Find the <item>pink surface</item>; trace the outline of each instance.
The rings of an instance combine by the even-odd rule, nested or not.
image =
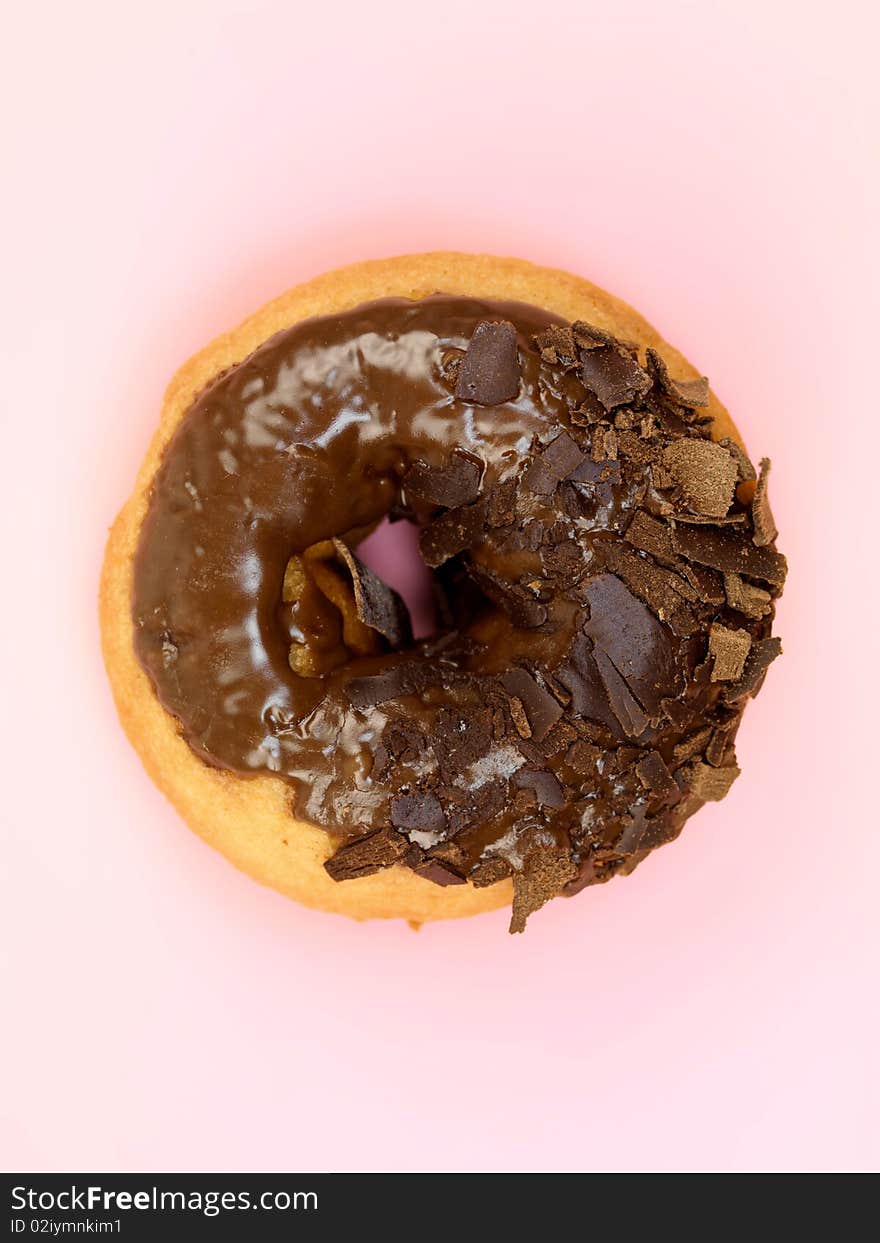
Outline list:
[[[876,419],[876,195],[874,21],[869,4],[583,2],[312,5],[212,2],[6,6],[0,116],[3,130],[3,715],[3,997],[0,1165],[41,1169],[615,1169],[868,1168],[878,1164],[876,764],[866,694],[875,669],[859,650],[876,626],[876,546],[858,524],[876,490],[864,453]],[[451,926],[364,925],[306,911],[256,886],[191,836],[149,782],[117,725],[98,650],[95,595],[106,529],[130,486],[170,374],[191,352],[289,284],[356,258],[443,247],[512,253],[583,273],[632,301],[712,377],[755,453],[774,457],[773,499],[792,573],[778,619],[786,650],[741,732],[742,780],[630,879],[549,907],[521,938],[507,938],[503,912]]]

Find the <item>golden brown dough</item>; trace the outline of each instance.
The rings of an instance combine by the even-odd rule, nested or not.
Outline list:
[[[134,490],[110,531],[100,587],[100,611],[104,657],[122,724],[152,778],[195,832],[253,878],[305,904],[360,919],[401,918],[415,922],[469,915],[511,904],[510,880],[477,890],[470,883],[441,888],[404,867],[393,867],[365,878],[338,883],[331,880],[322,866],[333,850],[333,840],[324,830],[292,818],[285,783],[269,776],[245,778],[215,770],[201,761],[178,734],[174,719],[161,707],[147,676],[135,658],[130,607],[133,559],[152,481],[167,443],[197,394],[222,371],[242,360],[272,335],[305,318],[347,310],[365,302],[388,296],[420,297],[436,292],[527,302],[572,320],[584,319],[620,337],[660,350],[672,373],[683,379],[700,374],[630,307],[580,277],[510,258],[440,252],[359,263],[331,272],[288,291],[202,350],[180,368],[167,389],[158,427],[138,475]],[[711,395],[708,413],[714,418],[713,436],[740,439],[724,407]]]

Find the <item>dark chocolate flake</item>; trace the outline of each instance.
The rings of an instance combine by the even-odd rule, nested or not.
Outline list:
[[[777,538],[778,530],[769,503],[767,491],[768,478],[771,467],[770,459],[765,458],[760,461],[760,471],[752,503],[752,516],[754,528],[753,541],[757,546],[762,547],[770,544]]]
[[[683,557],[726,573],[737,573],[763,580],[778,588],[783,586],[787,568],[785,558],[771,547],[758,547],[737,529],[687,525],[677,527],[672,535],[676,551]]]
[[[619,406],[629,404],[644,395],[652,385],[650,377],[631,356],[615,345],[601,345],[596,348],[581,350],[581,377],[586,387],[592,391],[606,410],[610,411]]]
[[[391,821],[395,828],[404,831],[417,831],[427,833],[444,833],[446,826],[446,817],[442,805],[437,797],[429,792],[417,791],[410,794],[401,794],[391,800]]]
[[[627,587],[649,606],[659,619],[664,622],[680,637],[690,636],[697,628],[697,619],[685,600],[696,601],[696,594],[691,586],[672,570],[661,567],[631,551],[624,543],[603,540],[602,556],[608,568],[626,583]]]
[[[738,476],[738,465],[726,449],[713,441],[696,439],[678,439],[666,448],[663,459],[664,465],[671,475],[687,506],[697,514],[720,518],[726,515],[731,505]]]
[[[698,798],[704,801],[719,801],[725,797],[734,782],[740,774],[740,769],[736,766],[721,768],[714,768],[702,762],[696,762],[690,766],[687,774],[688,788]]]
[[[650,719],[658,719],[661,711],[660,700],[674,691],[677,678],[672,645],[666,632],[649,609],[613,574],[603,574],[589,581],[583,593],[591,611],[583,630],[594,643],[593,655],[615,714],[629,737],[639,737]]]
[[[476,327],[459,372],[455,395],[461,401],[483,405],[495,405],[511,400],[517,396],[520,385],[520,368],[515,327],[506,321],[498,322],[481,321]]]
[[[667,364],[661,355],[651,347],[646,352],[648,369],[664,393],[676,404],[688,408],[703,408],[709,406],[709,380],[705,377],[688,380],[675,380],[670,376]]]
[[[393,829],[383,828],[354,840],[341,847],[323,866],[334,881],[355,879],[373,874],[401,860],[408,849],[408,841]]]
[[[516,626],[524,628],[537,628],[546,622],[548,614],[546,606],[518,584],[509,583],[498,575],[484,567],[472,562],[467,565],[467,573],[491,601],[499,606]]]
[[[532,738],[537,742],[541,742],[548,732],[561,716],[564,710],[555,697],[543,688],[525,669],[514,667],[503,674],[500,680],[503,687],[510,697],[519,701],[523,707]]]
[[[359,559],[343,541],[334,538],[333,544],[337,554],[346,565],[352,578],[357,616],[363,624],[383,635],[392,646],[401,646],[411,641],[412,635],[408,609],[402,598]]]
[[[444,466],[429,466],[421,461],[414,463],[403,477],[402,483],[408,501],[415,500],[449,509],[468,504],[476,500],[479,494],[482,474],[482,464],[461,450],[456,448]]]
[[[564,807],[566,803],[563,788],[558,779],[553,773],[545,770],[521,769],[515,773],[513,780],[516,787],[532,791],[539,805],[557,809]]]
[[[732,629],[717,623],[711,623],[709,634],[709,654],[713,661],[710,681],[738,681],[742,675],[752,642],[750,634],[745,629]]]
[[[543,361],[553,366],[571,367],[577,364],[577,349],[572,328],[567,325],[549,325],[545,330],[535,335],[534,340]]]
[[[415,867],[414,871],[422,878],[440,886],[462,884],[466,882],[466,878],[462,875],[448,862],[437,859],[429,858]]]
[[[485,536],[485,508],[482,502],[447,511],[420,531],[419,548],[422,558],[429,567],[436,568],[457,554],[482,542]]]
[[[540,845],[531,850],[526,857],[521,871],[514,873],[514,896],[509,932],[515,933],[524,931],[528,917],[548,902],[576,877],[578,869],[568,853],[554,845]]]
[[[654,794],[666,798],[678,796],[679,790],[667,766],[659,752],[655,751],[648,751],[636,765],[636,772],[643,786]]]
[[[724,691],[725,702],[732,703],[747,695],[755,695],[759,691],[767,670],[772,662],[782,652],[781,641],[776,636],[752,643],[741,678]]]
[[[567,432],[561,431],[532,461],[523,474],[523,483],[530,490],[539,494],[550,494],[560,482],[573,474],[584,461],[586,456]]]

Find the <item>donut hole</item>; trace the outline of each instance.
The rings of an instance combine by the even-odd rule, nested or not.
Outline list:
[[[436,633],[439,627],[435,581],[431,571],[419,555],[418,546],[419,526],[406,520],[395,520],[385,517],[374,531],[357,546],[357,556],[386,583],[399,593],[408,607],[415,639],[427,638]]]

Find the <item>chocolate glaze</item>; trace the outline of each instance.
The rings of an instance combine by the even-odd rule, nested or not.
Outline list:
[[[712,620],[746,628],[755,642],[769,634],[769,617],[731,618],[718,575],[682,605],[689,622],[675,629],[642,604],[619,561],[625,531],[639,507],[666,520],[673,506],[658,493],[651,466],[608,450],[615,416],[600,407],[575,365],[549,365],[534,337],[559,319],[535,307],[439,295],[418,301],[389,299],[292,326],[215,380],[197,399],[177,429],[156,475],[136,557],[132,605],[137,656],[189,745],[205,762],[244,775],[270,772],[292,783],[294,812],[349,841],[380,830],[368,868],[402,861],[439,884],[528,873],[530,859],[552,848],[573,860],[579,877],[564,876],[570,891],[632,867],[653,846],[674,836],[700,801],[688,792],[685,768],[701,761],[699,749],[680,759],[683,742],[711,725],[717,763],[728,767],[743,701],[724,699],[730,688],[710,681],[706,637]],[[407,472],[449,466],[457,449],[480,467],[479,499],[458,511],[480,534],[435,572],[446,598],[438,635],[407,649],[343,660],[341,612],[311,581],[293,602],[281,602],[288,559],[333,536],[353,544],[387,513],[426,524],[444,511],[407,493]],[[469,404],[455,396],[458,367],[479,322],[514,325],[521,373],[517,397],[494,405]],[[655,419],[654,444],[708,432],[646,380],[629,404]],[[291,642],[307,647],[321,676],[299,677],[290,666]],[[648,786],[637,764],[657,752],[667,777]],[[376,702],[374,677],[397,676],[399,694]]]

